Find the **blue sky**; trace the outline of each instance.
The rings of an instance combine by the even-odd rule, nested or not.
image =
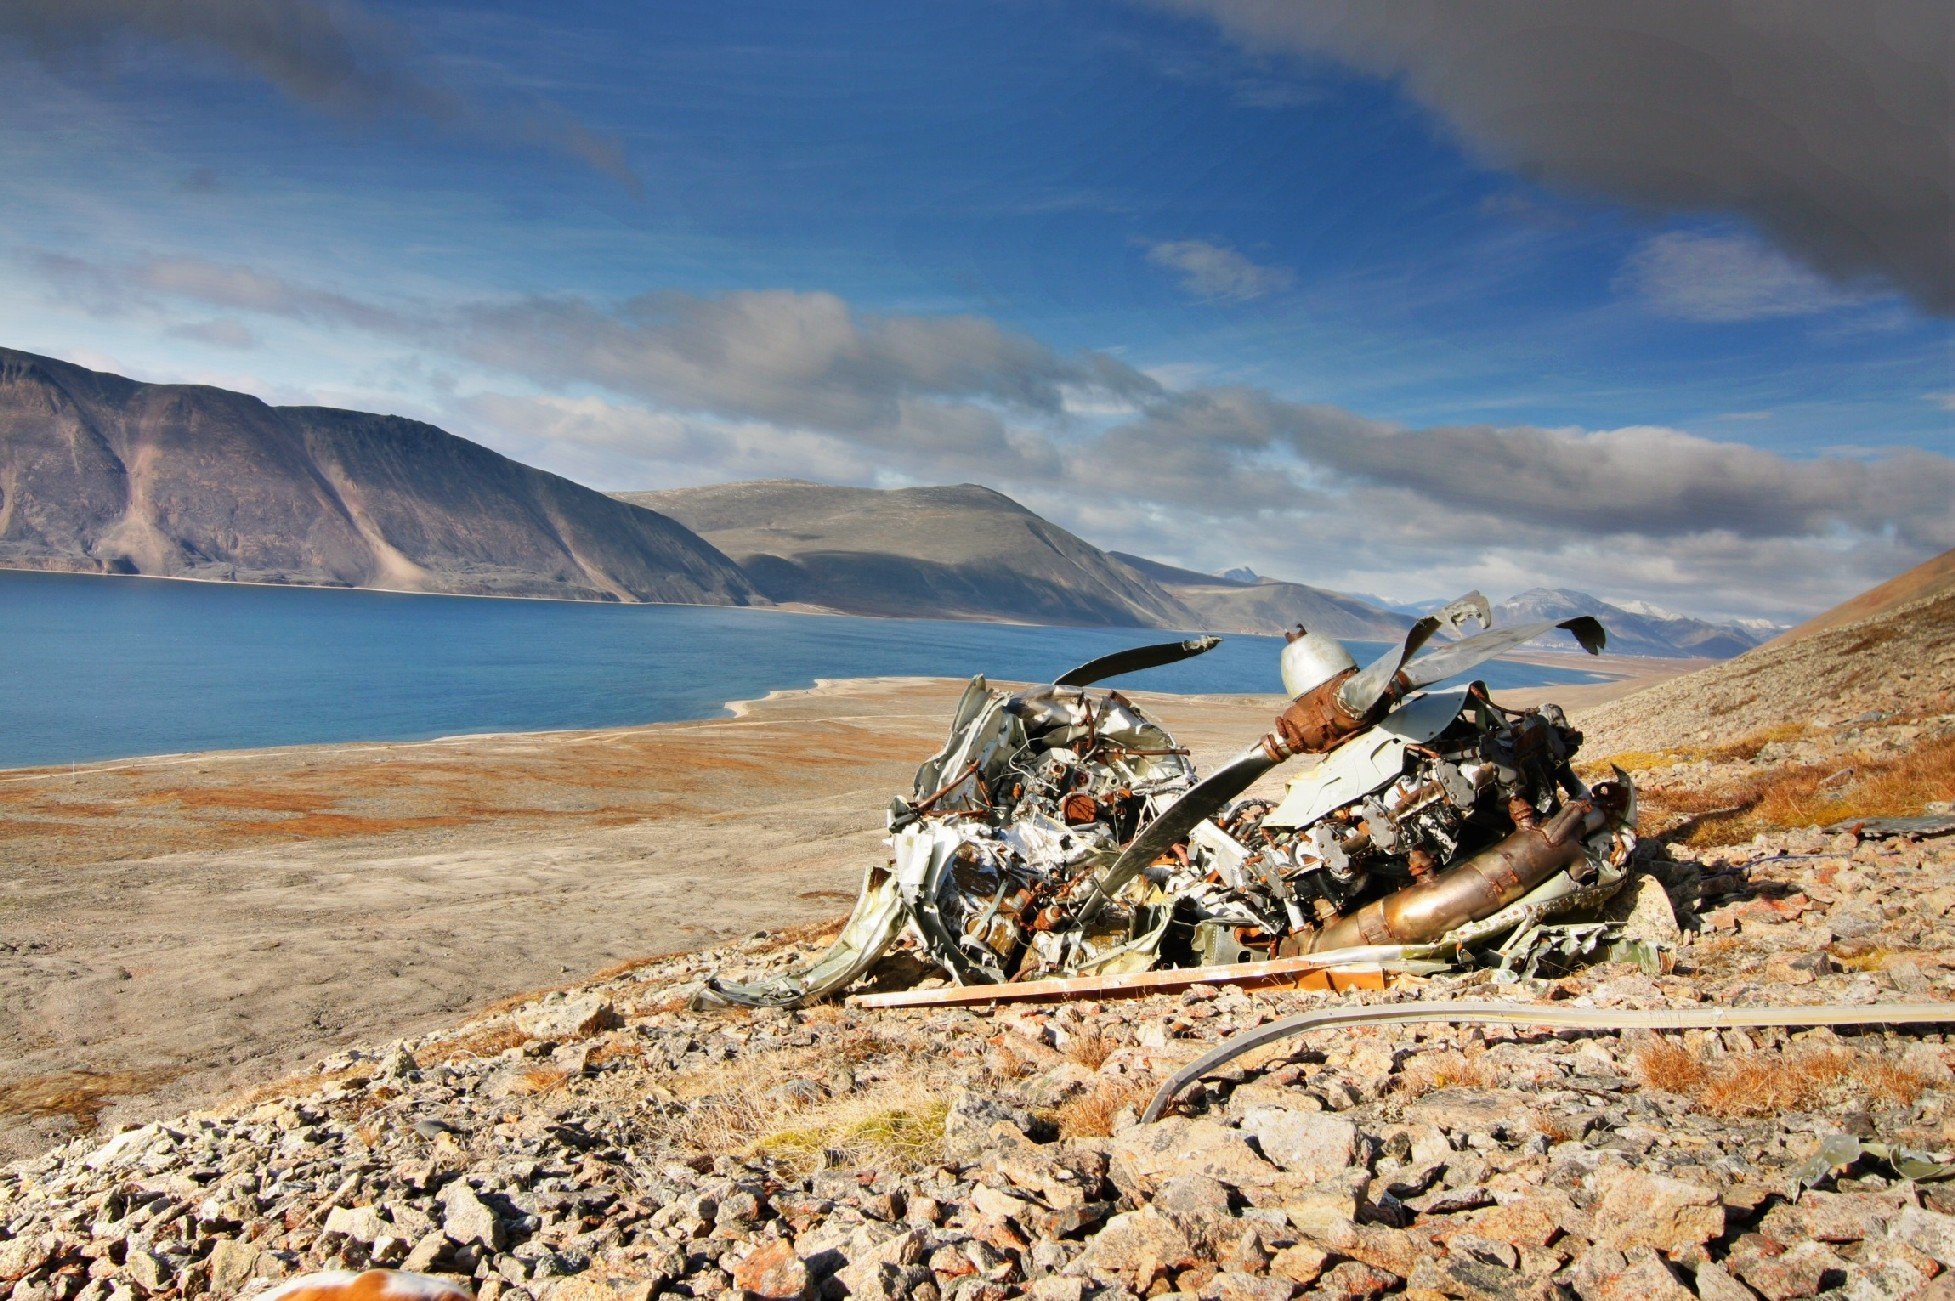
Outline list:
[[[1465,45],[1443,9],[1362,10],[1230,0],[1105,3],[460,6],[191,0],[166,22],[133,0],[21,0],[0,22],[0,342],[134,375],[416,416],[607,491],[785,475],[857,483],[987,482],[1100,543],[1208,569],[1228,565],[1404,599],[1555,583],[1707,613],[1797,617],[1955,544],[1955,339],[1950,328],[1947,9],[1922,3],[1874,5],[1862,32],[1805,6],[1562,7],[1498,0]]]

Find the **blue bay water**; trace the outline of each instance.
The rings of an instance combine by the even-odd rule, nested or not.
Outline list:
[[[1028,627],[949,621],[810,616],[765,610],[505,600],[0,572],[0,768],[191,751],[359,740],[411,740],[466,733],[619,726],[718,716],[727,702],[810,685],[818,678],[914,675],[1048,681],[1072,666],[1110,651],[1177,636],[1156,630]],[[1122,687],[1182,693],[1278,693],[1278,638],[1231,635],[1205,657],[1119,679]],[[1496,687],[1594,680],[1579,672],[1494,662],[1480,675]],[[1352,643],[1361,661],[1376,644]]]

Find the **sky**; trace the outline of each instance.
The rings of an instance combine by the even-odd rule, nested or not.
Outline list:
[[[1650,0],[1310,3],[1287,0],[1000,0],[962,4],[393,3],[315,0],[0,0],[0,343],[147,380],[220,384],[281,404],[325,404],[413,416],[606,492],[781,477],[877,486],[977,482],[999,489],[1098,544],[1208,571],[1231,567],[1401,601],[1559,585],[1715,618],[1800,619],[1955,545],[1954,7],[1936,0]]]

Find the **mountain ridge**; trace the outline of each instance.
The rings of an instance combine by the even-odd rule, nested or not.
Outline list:
[[[783,479],[618,494],[619,499],[670,515],[737,560],[767,599],[875,616],[990,618],[1054,624],[1196,629],[1201,616],[1133,567],[993,489],[973,484],[893,489],[843,487]]]
[[[0,349],[0,564],[16,568],[323,586],[377,587],[414,592],[740,605],[754,600],[753,586],[731,561],[672,520],[622,503],[419,421],[323,407],[274,407],[254,397],[210,386],[149,384],[16,350]]]

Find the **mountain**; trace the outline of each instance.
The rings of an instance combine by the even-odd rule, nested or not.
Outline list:
[[[1361,600],[1301,584],[1263,578],[1248,582],[1182,569],[1118,551],[1113,556],[1150,579],[1200,616],[1202,628],[1278,635],[1298,625],[1336,637],[1365,640],[1391,640],[1401,636],[1412,621]]]
[[[1882,614],[1906,604],[1955,591],[1955,550],[1950,550],[1808,621],[1782,633],[1777,639],[1780,643],[1800,640],[1829,629]]]
[[[1591,615],[1601,620],[1608,631],[1608,651],[1625,655],[1664,658],[1727,658],[1738,655],[1769,639],[1779,628],[1754,621],[1715,623],[1664,611],[1646,604],[1616,605],[1581,591],[1567,589],[1533,588],[1494,606],[1494,627],[1538,619],[1562,620],[1578,615]]]
[[[740,605],[756,596],[752,584],[728,558],[670,518],[622,503],[419,421],[318,407],[274,407],[246,395],[206,386],[146,384],[32,354],[0,348],[0,567],[471,594]]]
[[[1265,581],[1264,577],[1247,566],[1236,566],[1213,573],[1213,577],[1229,582],[1246,585],[1253,584]]]
[[[1203,618],[1134,568],[992,490],[975,485],[878,490],[777,480],[620,495],[621,500],[672,516],[736,559],[762,593],[774,601],[806,603],[849,613],[892,616],[987,618],[1053,624],[1205,628]]]

